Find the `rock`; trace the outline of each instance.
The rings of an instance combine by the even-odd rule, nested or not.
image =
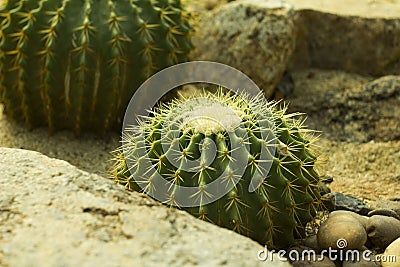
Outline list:
[[[361,255],[360,260],[354,261],[343,261],[342,263],[342,267],[380,267],[381,265],[379,261],[376,261],[365,259],[364,260],[362,256]]]
[[[37,152],[16,149],[0,148],[0,266],[192,266],[196,265],[203,266],[291,266],[286,262],[261,262],[257,260],[257,252],[264,247],[249,239],[233,232],[199,220],[182,211],[164,206],[143,195],[127,191],[122,187],[105,178],[82,171],[64,161],[49,158]]]
[[[394,218],[380,215],[375,215],[370,217],[367,223],[367,227],[366,229],[368,234],[368,238],[377,248],[384,249],[392,242],[396,239],[400,237],[400,221]]]
[[[324,195],[324,197],[326,197],[331,194],[335,197],[335,209],[338,210],[345,210],[354,212],[363,215],[367,215],[371,210],[367,205],[358,199],[354,197],[343,194],[339,192],[334,192]]]
[[[272,96],[275,88],[278,84],[286,68],[295,46],[295,36],[294,13],[290,5],[282,1],[274,0],[240,0],[224,5],[217,9],[203,14],[196,28],[197,32],[193,40],[196,49],[191,58],[195,60],[208,60],[223,63],[238,69],[248,75],[265,93],[268,97]]]
[[[290,68],[305,68],[310,67],[332,69],[341,69],[348,72],[377,75],[388,74],[400,74],[400,6],[398,1],[339,0],[316,1],[310,0],[286,0],[293,5],[297,15],[296,25],[298,25],[296,47]]]
[[[382,267],[400,267],[400,238],[399,238],[394,241],[388,246],[383,254]]]
[[[386,76],[375,80],[371,77],[347,73],[340,71],[325,71],[314,69],[291,72],[295,83],[295,89],[293,94],[289,96],[287,100],[290,101],[289,112],[303,112],[307,114],[309,127],[323,131],[323,133],[333,139],[342,141],[363,142],[367,142],[371,140],[380,141],[400,140],[400,119],[400,76]]]
[[[373,210],[378,209],[389,209],[395,211],[399,216],[400,214],[400,201],[381,200],[376,200],[378,201],[373,201],[370,205]]]
[[[315,261],[311,260],[307,260],[307,259],[295,261],[292,263],[293,267],[310,267],[308,266],[315,267],[336,267],[335,263],[332,261],[326,256],[322,256],[322,261],[321,259],[320,261],[321,255],[318,255],[316,256],[319,260]]]
[[[392,217],[398,220],[400,220],[400,215],[397,214],[394,210],[388,209],[377,209],[370,211],[367,216],[380,215]]]
[[[347,215],[337,215],[339,216],[330,217],[324,222],[321,225],[318,231],[317,236],[318,244],[320,249],[341,249],[345,250],[356,249],[361,249],[364,245],[367,239],[367,235],[365,229],[361,223],[353,216]]]
[[[305,238],[301,241],[301,245],[302,244],[305,246],[317,251],[319,249],[318,244],[317,235],[312,235],[310,236]]]
[[[329,218],[337,217],[341,216],[345,219],[344,220],[349,216],[353,217],[354,218],[366,229],[366,226],[369,218],[350,211],[342,210],[336,210],[338,211],[334,211],[329,214]]]
[[[316,251],[309,247],[305,246],[296,246],[289,249],[288,250],[286,255],[287,257],[291,262],[293,266],[294,267],[305,267],[309,266],[324,267],[335,267],[335,265],[327,256],[323,256],[319,255]]]

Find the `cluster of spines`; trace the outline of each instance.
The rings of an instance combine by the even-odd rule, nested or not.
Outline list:
[[[45,122],[51,131],[61,128],[73,128],[78,135],[82,130],[105,131],[119,123],[126,105],[133,92],[147,78],[160,69],[186,60],[187,54],[192,48],[190,37],[192,30],[189,24],[188,14],[183,11],[179,0],[122,0],[118,1],[106,0],[97,1],[89,0],[55,0],[51,1],[35,0],[9,0],[0,12],[0,59],[1,79],[0,98],[5,104],[5,110],[10,117],[23,122],[29,127],[41,126]]]
[[[258,97],[241,101],[236,97],[220,95],[215,96],[205,95],[227,103],[234,109],[243,110],[242,117],[248,136],[243,141],[250,146],[246,171],[237,184],[221,199],[213,203],[191,208],[183,208],[199,218],[231,229],[273,247],[281,247],[291,244],[296,236],[303,236],[305,224],[313,219],[317,211],[322,206],[318,190],[320,179],[316,171],[317,158],[311,148],[312,144],[316,139],[311,132],[304,127],[304,121],[293,118],[298,114],[285,114],[286,108],[280,109],[276,108],[276,104],[267,104]],[[145,140],[148,154],[158,172],[163,173],[165,178],[175,185],[196,186],[201,187],[201,183],[212,180],[212,175],[219,176],[222,171],[216,169],[216,165],[210,165],[208,170],[200,168],[191,175],[187,173],[181,173],[170,166],[164,155],[165,151],[156,151],[154,143],[160,142],[161,136],[160,128],[170,112],[179,106],[180,101],[176,101],[171,104],[163,106],[153,111],[153,115],[122,137],[125,145],[114,152],[114,165],[112,169],[111,176],[118,182],[133,190],[150,194],[155,190],[150,179],[140,186],[135,182],[135,169],[141,162],[142,158],[130,158],[135,166],[127,167],[125,156],[136,149],[137,142]],[[262,129],[255,119],[254,111],[259,114],[265,111],[271,112],[276,127],[275,131],[277,148],[270,171],[254,193],[248,192],[251,177],[257,172],[262,173],[258,170],[261,160],[258,151],[260,144],[267,141],[261,138],[260,133]],[[213,139],[219,145],[216,157],[220,168],[224,169],[232,159],[230,155],[234,148],[230,147],[227,133],[221,132],[216,134],[207,136]],[[192,143],[199,142],[206,136],[187,130],[179,137],[190,141],[180,146],[180,153],[193,159],[201,155],[191,155],[186,152]],[[207,193],[200,190],[196,196],[208,198]],[[175,205],[173,194],[167,203]],[[247,103],[253,103],[251,110]],[[203,171],[207,179],[202,176]],[[268,143],[264,146],[273,145]]]

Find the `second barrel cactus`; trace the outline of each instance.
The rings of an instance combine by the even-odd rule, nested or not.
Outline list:
[[[127,103],[134,92],[146,78],[163,68],[187,60],[187,54],[192,48],[190,37],[192,29],[189,23],[189,17],[182,8],[180,0],[9,0],[0,7],[0,102],[4,102],[6,117],[23,122],[29,127],[48,126],[51,131],[67,128],[72,129],[78,134],[82,131],[93,131],[102,133],[112,128],[120,125]]]
[[[317,157],[312,149],[312,140],[302,123],[259,96],[252,98],[246,95],[233,95],[220,92],[216,94],[210,93],[173,102],[154,109],[150,116],[131,128],[125,130],[123,138],[123,146],[115,151],[114,166],[111,171],[111,176],[118,182],[131,189],[149,194],[164,203],[177,206],[202,219],[236,231],[271,247],[285,247],[293,243],[295,238],[303,236],[305,232],[305,225],[312,220],[321,205],[319,190],[321,179],[316,171]],[[209,190],[206,186],[218,181],[223,195],[217,199],[213,198],[220,192]],[[184,187],[195,188],[192,194],[187,194]],[[240,160],[244,163],[242,169],[238,168]],[[194,205],[181,205],[193,201]]]

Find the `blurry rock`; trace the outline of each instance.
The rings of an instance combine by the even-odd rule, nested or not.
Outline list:
[[[363,259],[363,257],[360,257],[360,260],[354,261],[348,261],[350,260],[344,261],[342,263],[342,267],[379,267],[381,266],[380,262],[369,260]]]
[[[399,238],[394,241],[388,246],[383,254],[383,256],[385,259],[385,261],[382,261],[382,267],[400,267],[400,238]]]
[[[370,217],[367,223],[367,227],[366,229],[368,234],[368,238],[377,248],[384,249],[392,242],[396,239],[400,237],[400,221],[394,218],[380,215],[375,215]]]
[[[296,246],[289,249],[288,250],[286,255],[287,257],[291,262],[293,266],[294,267],[305,267],[309,266],[322,267],[335,267],[335,264],[326,256],[322,256],[318,254],[315,250],[309,247],[305,246]]]
[[[365,229],[361,223],[353,216],[349,215],[343,215],[339,216],[329,217],[325,222],[324,221],[318,231],[317,236],[318,244],[320,249],[341,249],[345,250],[354,249],[361,249],[364,245],[367,239],[367,235]]]
[[[400,95],[400,76],[387,76],[374,80],[370,77],[366,77],[337,71],[314,70],[292,72],[296,87],[293,95],[289,96],[288,101],[290,100],[289,111],[302,112],[306,113],[308,117],[308,125],[313,128],[323,131],[325,135],[337,140],[344,141],[366,142],[371,140],[380,141],[400,140]]]
[[[141,194],[128,192],[122,187],[105,178],[82,171],[64,161],[49,158],[37,152],[16,149],[0,148],[0,266],[175,266],[291,266],[286,261],[262,262],[257,259],[257,251],[264,249],[259,244],[233,232],[199,220],[182,211],[164,206]]]
[[[196,28],[197,32],[193,41],[197,49],[193,52],[192,60],[208,60],[223,63],[238,69],[248,75],[265,93],[268,98],[272,95],[286,68],[295,45],[295,36],[294,13],[290,5],[284,2],[276,0],[242,0],[229,3],[217,9],[202,15]]]
[[[297,13],[297,19],[298,30],[295,51],[292,62],[292,68],[305,68],[310,67],[330,69],[341,69],[345,71],[363,74],[381,75],[386,74],[400,74],[400,6],[397,1],[376,1],[342,0],[317,1],[309,0],[286,0],[293,5]]]
[[[336,267],[335,263],[333,262],[326,256],[317,255],[317,259],[319,259],[315,261],[306,259],[302,260],[294,261],[292,264],[293,267],[332,267]],[[322,261],[321,259],[322,256]]]
[[[395,211],[400,217],[400,201],[381,200],[376,200],[378,201],[373,201],[370,205],[372,209],[389,209]]]
[[[301,242],[304,246],[308,247],[314,250],[318,250],[319,249],[318,244],[317,235],[312,235],[308,237],[303,239]]]
[[[354,197],[340,193],[341,192],[333,192],[326,195],[325,196],[329,195],[330,194],[334,196],[335,198],[335,209],[338,210],[344,210],[351,211],[357,213],[361,215],[367,215],[371,210],[368,205],[367,205],[360,200]]]
[[[400,215],[397,214],[394,210],[388,209],[377,209],[370,211],[367,216],[380,215],[392,217],[398,220],[400,220]]]
[[[350,211],[344,210],[337,210],[335,211],[334,211],[329,214],[329,218],[337,217],[341,216],[344,218],[350,216],[354,218],[365,228],[369,218]]]

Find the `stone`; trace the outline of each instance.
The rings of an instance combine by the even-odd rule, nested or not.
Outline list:
[[[295,46],[295,27],[294,20],[295,14],[290,5],[282,1],[276,0],[242,0],[229,3],[209,12],[203,13],[200,17],[193,40],[196,49],[192,56],[192,60],[206,60],[224,63],[245,73],[262,89],[267,97],[272,96],[286,69]]]
[[[335,267],[335,265],[328,257],[324,255],[324,256],[319,255],[313,248],[305,246],[296,246],[289,248],[286,255],[285,255],[291,262],[293,266],[294,267],[305,267],[309,266],[322,267]]]
[[[360,249],[363,247],[367,239],[367,234],[362,224],[353,216],[348,215],[344,216],[340,216],[328,217],[328,219],[322,223],[318,231],[317,236],[318,243],[319,249],[339,249],[343,250]]]
[[[344,219],[349,216],[355,218],[365,229],[369,218],[350,211],[344,210],[337,210],[335,211],[334,211],[329,214],[329,218],[337,217],[338,216],[342,216]]]
[[[380,267],[381,265],[379,261],[377,261],[365,259],[364,260],[362,256],[361,255],[360,260],[354,261],[343,261],[342,263],[342,267]]]
[[[354,197],[338,192],[333,192],[329,194],[332,194],[335,198],[335,209],[338,210],[345,210],[354,212],[363,215],[367,215],[371,210],[368,205],[367,205],[358,199]],[[324,196],[329,195],[328,193]]]
[[[298,25],[296,41],[296,48],[291,63],[291,69],[311,68],[339,69],[349,72],[371,75],[393,74],[400,75],[400,6],[397,0],[391,1],[345,0],[327,0],[323,1],[303,0],[285,0],[293,5],[297,15],[296,25]]]
[[[395,211],[400,217],[400,201],[382,200],[375,200],[377,201],[373,201],[370,205],[373,210],[378,209],[389,209]]]
[[[309,127],[322,131],[329,138],[340,141],[365,142],[373,140],[377,142],[396,140],[400,140],[400,118],[400,76],[386,76],[376,79],[370,76],[365,76],[334,70],[307,69],[291,73],[295,84],[295,92],[286,99],[290,102],[289,112],[302,112],[308,115],[307,123]]]
[[[399,238],[394,241],[387,247],[385,251],[382,255],[382,267],[400,267],[400,238]]]
[[[37,152],[0,147],[0,266],[7,266],[195,266],[290,266],[289,262],[262,262],[257,259],[257,251],[264,249],[261,245],[245,237],[228,230],[197,219],[185,212],[164,206],[144,195],[128,191],[106,178],[80,170],[64,161],[49,158]]]
[[[326,256],[322,256],[322,260],[312,261],[314,260],[306,260],[308,259],[303,260],[295,261],[292,263],[293,267],[309,267],[307,266],[316,267],[336,267],[335,263],[332,261]],[[321,255],[316,255],[317,259],[321,259]]]
[[[319,248],[318,249],[318,244],[317,235],[312,235],[310,236],[309,236],[305,238],[301,241],[301,244],[314,250],[318,250]]]
[[[400,215],[397,214],[394,210],[388,209],[377,209],[370,211],[367,216],[380,215],[392,217],[398,220],[400,220]]]
[[[388,245],[396,239],[400,237],[400,221],[392,217],[385,216],[379,215],[374,215],[368,219],[366,231],[367,229],[368,238],[372,244],[381,249],[385,249]]]

